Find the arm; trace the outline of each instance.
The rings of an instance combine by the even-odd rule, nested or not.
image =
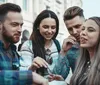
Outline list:
[[[21,48],[21,51],[19,53],[21,57],[20,58],[20,66],[21,64],[20,69],[21,70],[29,70],[27,69],[31,66],[33,58],[34,58],[34,54],[32,50],[32,42],[31,41],[28,41],[24,42]]]
[[[20,54],[21,55],[20,60],[20,66],[21,64],[20,70],[28,70],[29,69],[34,71],[38,68],[43,67],[47,68],[48,64],[44,59],[38,56],[37,55],[34,59],[34,52],[32,50],[32,42],[30,41],[26,41],[22,46]]]
[[[32,84],[36,83],[34,84],[44,85],[48,85],[48,81],[41,76],[33,72],[33,73],[30,71],[17,71],[7,70],[4,70],[0,71],[0,85],[24,85],[28,84],[28,85]]]
[[[69,74],[70,66],[72,70],[74,70],[74,65],[76,64],[74,63],[75,60],[74,60],[73,56],[74,56],[74,54],[75,52],[73,52],[73,50],[70,52],[71,49],[71,50],[74,44],[76,44],[77,42],[76,39],[73,36],[69,36],[68,38],[65,39],[64,38],[63,45],[62,45],[62,48],[60,52],[60,57],[59,57],[57,65],[55,69],[57,68],[59,68],[58,70],[62,69],[63,71],[62,72],[64,73],[65,72],[65,70],[68,71],[66,73],[67,74],[65,78],[67,77],[67,75]],[[71,53],[73,53],[72,56]],[[60,68],[60,67],[62,67]],[[70,56],[70,57],[69,57]],[[62,68],[63,68],[63,69]],[[60,72],[60,71],[59,71]],[[63,71],[64,71],[64,72]],[[65,76],[65,75],[64,76]]]
[[[68,76],[70,69],[68,60],[66,56],[62,57],[61,54],[58,58],[57,62],[53,71],[54,75],[55,74],[61,75],[64,79]]]
[[[19,85],[32,84],[32,72],[30,71],[21,71],[7,70],[2,70],[0,73],[0,85]]]
[[[48,82],[48,80],[34,72],[32,73],[33,75],[33,80],[36,85],[38,84],[39,85],[49,85]]]
[[[69,62],[69,64],[72,70],[72,72],[74,72],[76,64],[76,62],[80,52],[79,53],[79,48],[77,48],[73,46],[68,52],[67,55],[68,55],[67,58]]]

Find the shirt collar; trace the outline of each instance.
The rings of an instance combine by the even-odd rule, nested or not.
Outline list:
[[[4,44],[0,39],[0,49],[6,50],[4,46]],[[10,44],[10,46],[9,47],[13,50],[15,51],[16,50],[16,46],[14,44]]]

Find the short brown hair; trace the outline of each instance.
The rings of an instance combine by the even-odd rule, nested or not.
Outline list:
[[[6,18],[5,17],[9,11],[18,12],[20,13],[21,11],[21,9],[19,5],[12,3],[3,3],[5,4],[1,4],[0,7],[0,21],[2,21]]]
[[[63,21],[68,20],[69,20],[75,17],[76,16],[84,17],[83,10],[83,9],[77,6],[74,6],[69,8],[65,11],[63,19],[65,20]]]

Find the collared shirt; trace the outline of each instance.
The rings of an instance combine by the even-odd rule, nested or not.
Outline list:
[[[32,72],[30,71],[19,71],[19,64],[20,66],[19,62],[19,58],[17,57],[19,57],[16,51],[16,46],[12,44],[9,46],[9,49],[5,49],[4,47],[4,43],[3,45],[2,41],[0,41],[0,85],[21,85],[32,84]]]
[[[55,66],[54,73],[61,75],[62,75],[63,78],[66,79],[69,73],[71,67],[73,73],[73,71],[74,71],[77,58],[79,54],[79,44],[76,45],[73,45],[71,49],[66,53],[66,56],[62,56],[60,55],[57,62]]]

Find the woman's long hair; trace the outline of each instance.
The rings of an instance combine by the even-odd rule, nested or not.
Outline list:
[[[43,19],[51,17],[49,18],[51,18],[55,19],[56,23],[56,32],[52,39],[55,39],[58,34],[59,28],[59,21],[57,16],[53,11],[47,10],[45,10],[41,12],[37,17],[34,22],[33,27],[33,31],[31,35],[30,40],[32,40],[33,47],[34,57],[38,56],[44,59],[46,59],[45,56],[45,47],[44,49],[45,44],[44,37],[40,34],[39,27],[40,24]],[[38,68],[38,72],[40,69],[41,73],[43,73],[42,76],[44,73],[44,68],[40,68],[39,70]]]
[[[89,73],[87,74],[87,78],[88,77],[86,81],[86,85],[100,85],[100,36],[98,39],[97,47],[96,45],[96,50],[94,55],[93,60],[91,63],[91,65],[90,68],[91,66]],[[80,56],[79,56],[75,70],[70,82],[70,85],[77,85],[77,81],[82,74],[82,70],[84,70],[84,67],[88,60],[90,60],[90,56],[89,53],[86,48],[80,48]],[[92,18],[88,18],[95,21],[99,27],[100,28],[100,17],[90,17]],[[99,37],[100,35],[100,30],[99,31]]]

